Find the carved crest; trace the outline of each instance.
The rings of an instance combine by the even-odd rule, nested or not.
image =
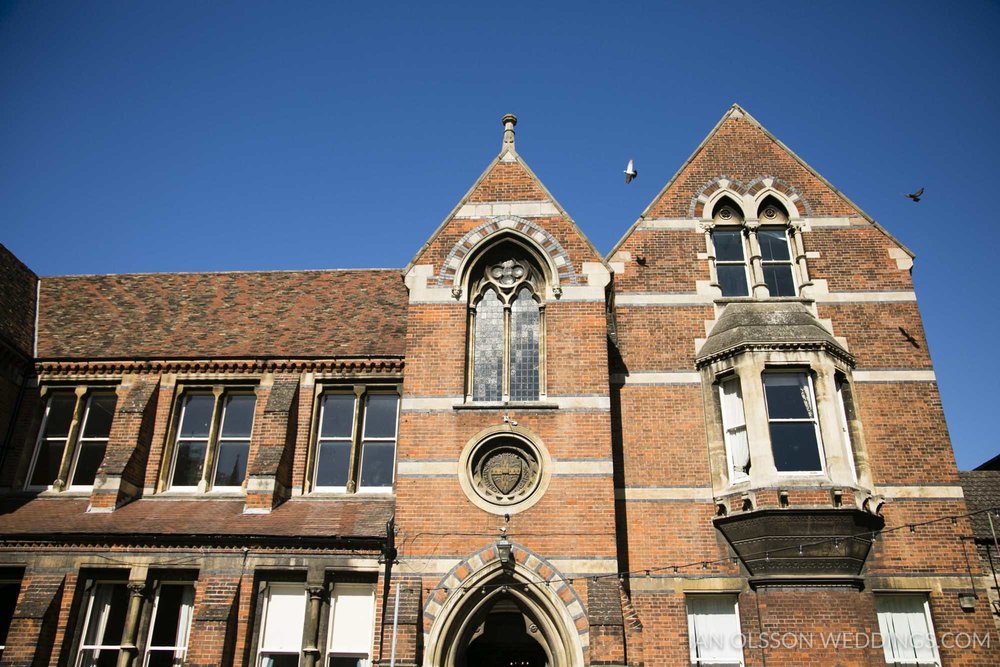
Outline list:
[[[505,451],[490,457],[484,462],[483,469],[484,474],[489,476],[490,480],[502,494],[510,494],[517,486],[523,476],[525,460],[513,452]]]
[[[505,505],[519,502],[532,493],[537,486],[540,476],[540,466],[537,454],[522,441],[511,438],[496,438],[483,443],[473,456],[471,462],[470,477],[477,492],[482,498],[494,504]]]

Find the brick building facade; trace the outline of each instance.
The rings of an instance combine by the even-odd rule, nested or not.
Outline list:
[[[0,510],[0,665],[330,665],[758,665],[999,664],[1000,644],[987,602],[967,594],[985,588],[985,571],[964,557],[970,526],[912,285],[912,253],[738,107],[734,105],[607,256],[598,251],[528,167],[514,145],[515,118],[505,116],[502,149],[405,269],[38,277],[5,250],[0,258],[0,431],[3,435]]]

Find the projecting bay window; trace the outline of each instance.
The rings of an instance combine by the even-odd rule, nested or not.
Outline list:
[[[394,479],[396,444],[399,414],[399,396],[396,387],[342,387],[331,385],[322,389],[319,395],[315,444],[312,465],[312,491],[338,493],[382,493],[391,492]]]
[[[478,402],[536,401],[544,395],[544,306],[540,296],[544,282],[539,273],[528,260],[508,258],[502,253],[492,254],[484,260],[483,275],[472,284],[469,314],[468,381],[467,400]]]
[[[92,487],[106,450],[116,405],[116,394],[112,387],[77,387],[72,389],[45,389],[45,407],[39,435],[27,475],[28,487],[36,489],[51,488],[55,490],[88,490]]]
[[[822,473],[824,468],[812,375],[806,372],[768,371],[763,374],[763,381],[772,451],[776,468],[779,473]]]

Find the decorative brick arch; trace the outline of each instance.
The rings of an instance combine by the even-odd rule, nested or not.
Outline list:
[[[728,190],[738,195],[736,204],[740,204],[739,199],[745,191],[745,187],[741,181],[726,175],[720,175],[710,180],[702,186],[692,199],[689,208],[689,217],[694,218],[701,218],[703,214],[705,204],[720,190]]]
[[[721,190],[726,190],[737,195],[737,204],[743,205],[742,197],[747,197],[756,200],[760,194],[766,190],[779,194],[779,199],[783,198],[798,210],[799,217],[811,217],[813,213],[810,203],[802,197],[800,192],[793,186],[785,180],[772,176],[760,176],[755,178],[747,184],[726,175],[720,175],[706,182],[692,199],[689,208],[689,218],[703,218],[705,204],[712,200],[714,195]],[[756,217],[756,211],[743,211],[749,217]],[[795,218],[794,211],[789,211],[790,215]]]
[[[589,649],[590,641],[586,607],[572,586],[567,583],[567,579],[548,561],[536,553],[514,542],[511,551],[517,573],[531,585],[546,588],[562,606],[573,623],[571,632],[575,632],[584,654]],[[461,597],[460,589],[464,586],[476,587],[480,585],[477,575],[488,569],[497,570],[498,557],[495,545],[490,544],[459,563],[441,578],[432,594],[428,598],[423,610],[424,647],[429,645],[431,632],[446,606],[457,597]]]
[[[465,234],[450,250],[438,274],[437,286],[456,288],[460,286],[461,278],[459,270],[465,260],[474,249],[494,235],[507,230],[511,230],[532,242],[543,255],[547,257],[553,269],[554,288],[563,284],[578,285],[578,278],[569,255],[560,243],[545,229],[523,218],[508,215],[494,217]]]
[[[814,214],[812,208],[808,201],[803,198],[798,190],[785,180],[771,176],[762,176],[756,178],[749,183],[745,193],[756,200],[763,191],[768,190],[778,193],[797,208],[800,217],[810,217]],[[793,215],[793,211],[789,211],[789,215]]]

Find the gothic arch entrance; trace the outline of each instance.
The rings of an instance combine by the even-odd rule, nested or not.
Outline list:
[[[427,667],[583,667],[583,648],[579,631],[564,602],[555,590],[561,586],[562,582],[546,584],[535,572],[516,562],[503,567],[496,561],[491,561],[462,581],[461,587],[451,591],[438,613],[428,634],[423,665]]]

